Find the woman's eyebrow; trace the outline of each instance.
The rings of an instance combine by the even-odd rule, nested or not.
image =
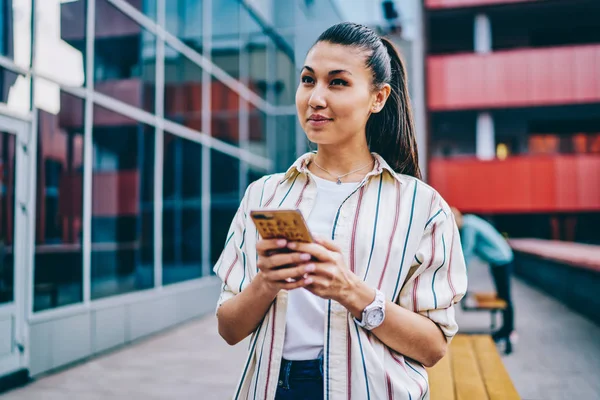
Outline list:
[[[334,75],[338,74],[345,73],[352,75],[353,74],[349,71],[341,69],[336,69],[338,70],[333,70],[329,71],[328,75]],[[306,66],[303,66],[302,70],[305,69],[314,74],[314,69],[309,66],[305,65]]]

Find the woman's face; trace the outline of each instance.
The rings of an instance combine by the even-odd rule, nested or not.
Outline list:
[[[372,71],[365,66],[366,56],[365,52],[355,47],[319,42],[309,52],[305,61],[296,95],[296,104],[299,121],[309,140],[314,143],[324,145],[348,143],[357,140],[365,141],[365,129],[367,121],[372,112],[378,112],[383,106],[387,97],[386,90],[372,91]],[[387,94],[389,94],[389,85],[387,85]]]

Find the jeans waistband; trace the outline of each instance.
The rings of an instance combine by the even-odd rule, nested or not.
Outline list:
[[[295,361],[283,359],[282,360],[279,377],[280,381],[287,387],[289,380],[310,380],[321,379],[323,375],[322,368],[322,358],[312,360],[307,360]]]

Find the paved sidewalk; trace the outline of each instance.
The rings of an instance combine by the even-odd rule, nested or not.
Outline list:
[[[519,393],[524,400],[600,400],[600,327],[563,305],[546,294],[515,278],[512,286],[516,320],[515,325],[519,338],[513,354],[503,357],[504,362]],[[461,331],[489,328],[489,313],[471,312],[467,313],[459,312],[457,317]],[[487,266],[469,269],[469,290],[491,291],[493,286]]]
[[[215,317],[209,316],[125,348],[39,379],[27,386],[5,394],[3,400],[30,400],[169,399],[219,400],[231,398],[233,388],[240,373],[247,347],[247,340],[234,347],[227,346],[217,333]],[[505,364],[523,400],[600,400],[600,328],[547,296],[519,281],[514,281],[514,290],[517,329],[519,333],[519,341],[512,355],[504,357]],[[458,316],[462,331],[489,328],[488,314],[459,312]],[[475,268],[470,273],[470,286],[472,290],[492,288],[486,268]]]
[[[160,335],[155,336],[119,350],[41,378],[24,387],[0,396],[2,400],[102,400],[110,399],[145,400],[188,400],[221,400],[231,398],[233,389],[237,381],[247,351],[247,340],[233,347],[228,346],[219,336],[216,329],[216,319],[211,316],[188,323]]]

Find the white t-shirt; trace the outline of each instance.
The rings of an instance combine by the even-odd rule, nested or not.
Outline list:
[[[286,319],[286,328],[283,355],[286,360],[310,360],[319,358],[324,345],[324,324],[327,301],[302,288],[289,291]],[[342,203],[356,188],[360,184],[357,182],[340,184],[317,177],[311,174],[311,178],[315,179],[318,189],[314,206],[307,220],[308,227],[313,234],[329,238],[332,230],[335,217],[339,207]]]

